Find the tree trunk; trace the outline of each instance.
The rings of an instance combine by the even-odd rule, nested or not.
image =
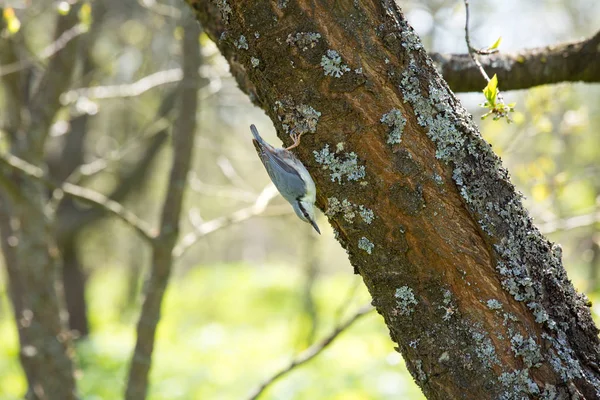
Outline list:
[[[288,132],[306,133],[296,153],[310,171],[318,188],[317,205],[326,212],[356,271],[361,274],[411,373],[429,399],[469,398],[600,398],[600,345],[585,297],[576,293],[562,266],[560,248],[547,241],[533,225],[500,161],[480,135],[476,125],[433,66],[420,41],[393,1],[306,1],[230,1],[186,0],[228,61],[241,88],[271,117],[284,144],[292,144]]]

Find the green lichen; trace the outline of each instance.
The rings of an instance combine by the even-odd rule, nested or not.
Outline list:
[[[327,54],[322,56],[321,62],[320,64],[323,68],[326,76],[330,76],[334,77],[339,78],[346,72],[350,71],[350,68],[346,65],[342,63],[341,57],[335,50],[327,50]]]
[[[260,62],[261,61],[257,58],[253,57],[251,57],[251,63],[253,67],[253,68],[257,68],[259,66]]]

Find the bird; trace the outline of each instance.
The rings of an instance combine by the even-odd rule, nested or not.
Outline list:
[[[321,234],[320,230],[315,221],[315,212],[316,188],[313,180],[308,171],[302,163],[290,150],[296,147],[300,144],[300,138],[301,134],[291,134],[294,144],[286,148],[275,148],[264,140],[260,135],[255,125],[253,124],[249,126],[253,136],[253,144],[270,178],[281,195],[290,203],[298,217],[302,220],[311,224],[317,233]]]

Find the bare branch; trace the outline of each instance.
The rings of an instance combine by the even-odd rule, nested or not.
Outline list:
[[[122,206],[121,204],[110,199],[96,191],[68,183],[61,184],[54,182],[51,178],[46,175],[42,169],[27,162],[11,154],[2,154],[0,157],[0,163],[9,167],[16,172],[37,180],[49,187],[64,193],[74,198],[101,208],[120,219],[135,230],[139,235],[153,245],[156,234],[147,224],[133,213]]]
[[[100,86],[85,88],[73,89],[66,92],[61,96],[61,104],[66,105],[74,103],[81,97],[96,99],[125,98],[138,96],[145,92],[162,85],[181,81],[183,74],[181,68],[174,68],[168,70],[160,71],[144,77],[130,84]]]
[[[64,44],[62,49],[53,54],[34,94],[29,105],[29,113],[31,117],[31,123],[27,130],[28,152],[37,159],[41,159],[51,123],[60,108],[59,97],[71,83],[71,78],[77,59],[77,39],[59,40],[64,34],[79,25],[78,13],[82,4],[77,4],[72,7],[67,15],[57,17],[55,32],[56,40]]]
[[[189,179],[190,189],[195,191],[204,195],[219,197],[225,197],[246,202],[253,202],[256,200],[257,194],[250,191],[235,187],[215,185],[206,183],[201,180],[193,170]]]
[[[177,20],[177,19],[181,18],[181,11],[177,8],[164,4],[159,3],[155,0],[138,0],[138,3],[143,7],[153,12],[166,17],[172,18]]]
[[[157,325],[160,318],[161,305],[171,271],[173,260],[172,252],[179,233],[179,224],[188,174],[191,167],[196,125],[196,113],[198,102],[199,77],[198,70],[201,60],[198,38],[200,33],[199,25],[191,16],[186,18],[182,48],[183,58],[183,84],[180,97],[179,112],[173,131],[173,157],[166,195],[162,209],[159,239],[153,249],[151,274],[147,282],[145,297],[136,329],[137,338],[129,369],[127,386],[125,396],[127,400],[142,400],[146,398],[150,368]]]
[[[173,258],[180,258],[203,237],[215,231],[246,220],[264,213],[271,200],[277,196],[278,192],[273,184],[270,184],[265,187],[252,206],[241,209],[228,216],[221,217],[195,225],[193,231],[184,236],[180,243],[173,249]]]
[[[539,230],[544,234],[554,233],[558,231],[566,231],[583,227],[589,226],[600,223],[600,211],[596,211],[591,213],[577,216],[559,219],[542,223],[538,223]]]
[[[479,61],[482,67],[491,74],[496,74],[504,91],[509,90],[527,89],[535,86],[565,82],[580,82],[596,83],[600,82],[600,63],[596,62],[600,57],[600,30],[592,37],[582,40],[537,48],[527,49],[510,53],[499,53],[483,57]],[[444,54],[436,53],[430,55],[454,92],[468,92],[479,91],[485,86],[485,82],[480,73],[479,67],[473,62],[468,54]]]
[[[328,346],[343,332],[361,317],[374,310],[374,309],[370,304],[362,307],[351,317],[345,322],[339,325],[326,337],[321,341],[313,345],[293,359],[287,367],[281,370],[260,384],[258,388],[253,391],[248,400],[253,400],[258,399],[261,394],[271,385],[278,380],[298,367],[309,361],[321,353]]]
[[[9,64],[0,65],[0,77],[14,73],[25,69],[33,65],[38,61],[47,59],[53,56],[61,50],[65,48],[71,41],[80,35],[87,32],[87,27],[82,24],[78,24],[63,32],[54,42],[53,42],[46,47],[34,58],[20,60]]]
[[[107,99],[136,97],[148,91],[160,86],[173,83],[180,82],[183,76],[181,68],[174,68],[168,70],[160,71],[144,77],[135,82],[128,84],[100,86],[74,89],[65,92],[61,97],[61,104],[66,105],[76,103],[80,98],[97,99]],[[212,77],[209,82],[200,92],[199,101],[205,100],[220,90],[222,86],[222,80],[218,77]]]

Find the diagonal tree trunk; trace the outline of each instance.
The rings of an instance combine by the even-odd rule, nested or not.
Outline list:
[[[469,398],[600,398],[600,342],[585,297],[576,293],[562,266],[560,247],[548,242],[533,224],[500,161],[480,135],[472,119],[437,72],[420,41],[393,1],[309,0],[270,1],[186,0],[228,61],[241,88],[271,117],[284,144],[291,144],[288,131],[307,132],[297,152],[317,183],[319,208],[325,210],[356,271],[361,274],[411,373],[429,399]]]

